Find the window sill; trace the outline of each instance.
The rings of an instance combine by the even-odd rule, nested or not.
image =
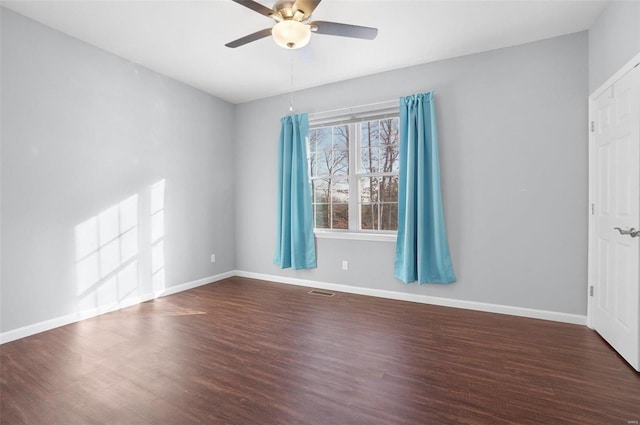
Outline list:
[[[397,237],[396,233],[378,233],[356,232],[334,231],[330,231],[314,230],[315,237],[319,239],[339,239],[356,240],[371,241],[392,242],[396,242]]]

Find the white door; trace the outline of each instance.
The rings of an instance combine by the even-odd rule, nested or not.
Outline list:
[[[591,215],[589,258],[591,294],[589,319],[592,327],[636,369],[640,371],[640,144],[640,66],[636,66],[592,98],[591,109],[591,167],[590,171]]]

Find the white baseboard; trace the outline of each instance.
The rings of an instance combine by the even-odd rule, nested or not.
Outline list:
[[[171,286],[155,294],[155,298],[171,295],[180,292],[211,283],[235,276],[237,274],[233,271],[227,272],[193,281],[184,284]]]
[[[0,344],[2,344],[86,319],[141,303],[153,299],[170,295],[235,276],[251,278],[281,283],[377,297],[391,299],[487,312],[539,319],[582,325],[587,325],[587,316],[558,312],[469,301],[414,294],[324,282],[257,273],[236,270],[169,287],[159,292],[146,294],[126,299],[115,305],[102,307],[66,315],[5,332],[0,334]]]
[[[257,273],[242,271],[235,271],[236,276],[251,278],[281,283],[350,293],[399,300],[457,308],[502,314],[561,322],[582,325],[586,325],[586,316],[581,315],[511,306],[453,299],[391,291],[309,280]]]
[[[161,291],[153,293],[149,293],[128,298],[113,305],[99,307],[59,317],[29,325],[5,332],[0,334],[0,345],[5,343],[63,326],[110,312],[135,305],[146,301],[180,292],[210,283],[216,282],[236,275],[235,272],[226,272],[224,273],[169,287]]]

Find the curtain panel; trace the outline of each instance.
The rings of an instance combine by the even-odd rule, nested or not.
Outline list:
[[[282,117],[278,151],[277,224],[276,249],[273,262],[282,268],[305,269],[317,267],[316,258],[315,242],[313,228],[313,215],[311,195],[311,185],[308,170],[307,156],[308,114],[304,113]]]
[[[394,276],[406,283],[450,283],[456,280],[451,260],[446,232],[441,192],[439,157],[436,120],[433,93],[429,92],[400,98],[399,179],[399,195],[398,228],[394,269]]]

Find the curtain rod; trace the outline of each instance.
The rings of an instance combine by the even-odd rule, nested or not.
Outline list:
[[[399,101],[397,98],[390,100],[372,103],[335,109],[331,110],[314,112],[309,114],[309,119],[313,119],[319,116],[328,114],[331,115],[336,114],[340,112],[350,112],[355,109],[366,108],[371,108],[377,106],[383,105],[387,105],[390,107],[397,105]]]

